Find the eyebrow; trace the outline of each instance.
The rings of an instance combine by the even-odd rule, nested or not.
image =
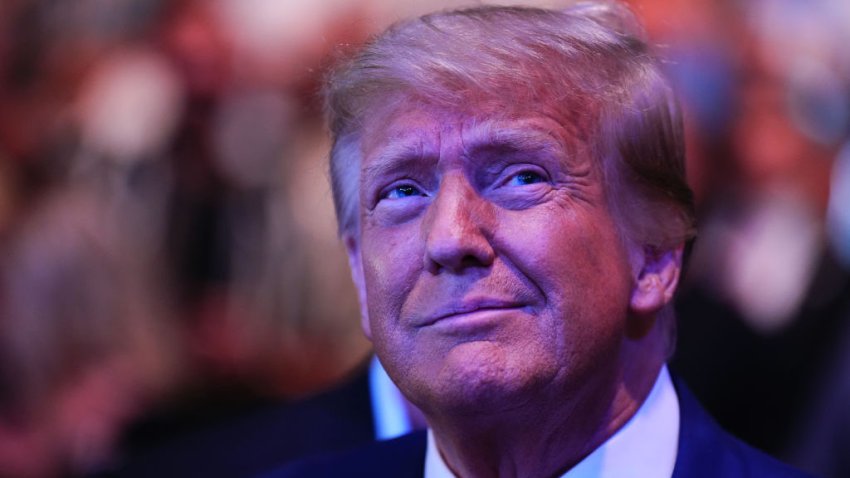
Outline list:
[[[485,120],[469,125],[463,133],[463,154],[470,159],[478,157],[491,157],[494,152],[500,155],[513,153],[520,154],[535,154],[553,158],[560,158],[566,156],[566,149],[560,140],[544,128],[531,124],[521,122],[502,120]],[[436,162],[439,157],[439,152],[426,152],[426,139],[414,134],[400,136],[382,146],[368,165],[361,170],[361,179],[366,180],[392,174],[401,170],[408,171],[428,168],[430,162],[425,160],[429,158]]]
[[[421,137],[415,136],[409,136],[400,138],[392,141],[380,149],[376,156],[369,166],[365,166],[362,170],[362,178],[369,178],[380,177],[401,170],[412,168],[423,168],[422,161],[427,156],[424,149],[424,143]]]

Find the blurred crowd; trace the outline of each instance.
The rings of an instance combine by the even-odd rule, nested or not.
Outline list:
[[[0,5],[0,477],[88,476],[107,470],[138,449],[268,400],[295,400],[328,387],[368,359],[369,347],[359,330],[358,308],[336,228],[324,163],[328,148],[318,95],[320,79],[333,60],[397,18],[464,3],[455,1],[257,0],[4,0]],[[850,476],[850,193],[850,2],[835,0],[631,0],[666,62],[687,113],[689,177],[697,196],[700,222],[679,304],[679,343],[672,365],[724,426],[758,447],[822,476]],[[562,2],[525,1],[509,3],[555,6]]]

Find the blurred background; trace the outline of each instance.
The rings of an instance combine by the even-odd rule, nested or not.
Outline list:
[[[126,456],[269,402],[293,402],[330,388],[367,362],[371,350],[359,330],[358,309],[335,225],[325,163],[328,146],[317,95],[318,84],[332,61],[396,19],[469,2],[393,0],[4,0],[0,5],[0,477],[92,476],[118,466]],[[697,196],[700,230],[679,299],[679,346],[672,365],[723,425],[752,444],[821,476],[850,476],[850,60],[850,3],[840,0],[632,0],[680,93],[687,118],[690,180]],[[530,5],[557,6],[565,2],[524,2]]]

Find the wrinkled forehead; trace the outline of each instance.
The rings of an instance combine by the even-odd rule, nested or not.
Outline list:
[[[402,97],[385,103],[362,121],[361,136],[361,158],[367,161],[376,157],[393,157],[419,155],[439,156],[441,139],[447,135],[455,135],[463,141],[464,148],[468,151],[488,149],[492,151],[535,151],[546,150],[563,154],[565,160],[574,159],[587,150],[586,144],[587,136],[583,118],[576,114],[571,118],[557,108],[545,103],[525,104],[490,99],[466,102],[462,105],[445,105],[430,103],[407,97]],[[366,166],[361,164],[361,170]]]

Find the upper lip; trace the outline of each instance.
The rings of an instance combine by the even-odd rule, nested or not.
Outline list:
[[[481,299],[468,300],[458,303],[449,304],[437,308],[431,313],[422,316],[421,320],[416,321],[416,327],[425,327],[436,323],[442,320],[453,316],[470,313],[482,310],[518,308],[524,305],[514,300],[508,300],[489,298],[483,298]]]

